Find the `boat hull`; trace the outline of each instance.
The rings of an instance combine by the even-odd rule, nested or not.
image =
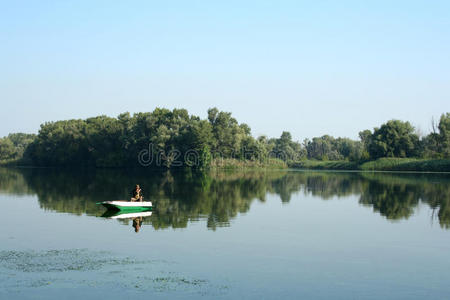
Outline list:
[[[140,202],[120,201],[106,201],[98,203],[110,210],[129,211],[139,212],[140,211],[147,211],[152,209],[152,203],[148,201],[146,202]]]

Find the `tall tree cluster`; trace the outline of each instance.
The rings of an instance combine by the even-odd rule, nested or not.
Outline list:
[[[152,112],[131,114],[127,113],[120,114],[117,118],[102,116],[80,120],[72,120],[52,122],[43,124],[35,141],[30,145],[28,154],[33,162],[38,165],[65,165],[113,167],[139,166],[140,162],[138,158],[143,154],[144,162],[150,165],[170,167],[188,165],[199,167],[206,167],[212,158],[216,157],[227,158],[242,158],[241,148],[250,147],[257,147],[257,141],[251,136],[249,127],[245,124],[240,124],[228,113],[213,108],[208,111],[208,120],[203,120],[196,116],[189,115],[186,109],[176,109],[172,110],[157,108]]]
[[[8,161],[15,160],[23,158],[25,151],[28,147],[35,139],[36,135],[32,134],[18,133],[12,133],[5,137],[0,139],[0,161]]]
[[[142,165],[149,165],[170,167],[185,166],[204,168],[208,166],[213,159],[263,160],[269,158],[277,158],[289,163],[307,159],[316,160],[344,160],[360,162],[386,157],[408,158],[412,157],[450,159],[450,113],[443,114],[431,133],[421,138],[416,133],[414,128],[410,123],[397,120],[391,120],[372,130],[364,130],[359,133],[360,140],[355,140],[327,135],[306,139],[302,143],[293,140],[290,132],[284,131],[279,138],[253,137],[249,125],[240,123],[228,112],[219,111],[216,107],[209,109],[207,120],[190,114],[184,109],[167,109],[157,108],[152,112],[131,114],[123,113],[116,117],[99,116],[82,120],[78,119],[43,123],[37,135],[18,133],[0,139],[0,161],[22,160],[35,165],[54,166],[132,167]]]
[[[360,137],[365,149],[368,153],[370,159],[376,159],[382,157],[397,157],[401,158],[408,157],[434,158],[441,159],[450,159],[450,113],[440,115],[441,117],[438,126],[433,125],[434,129],[430,134],[422,138],[419,137],[414,128],[410,123],[397,120],[392,120],[373,130],[373,132],[367,130],[360,132]],[[436,131],[435,127],[439,128]]]

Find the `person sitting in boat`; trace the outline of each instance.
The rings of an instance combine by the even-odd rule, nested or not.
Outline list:
[[[142,202],[143,200],[142,191],[139,185],[136,185],[135,190],[134,188],[132,192],[132,196],[131,200],[132,202],[137,201],[138,201]]]

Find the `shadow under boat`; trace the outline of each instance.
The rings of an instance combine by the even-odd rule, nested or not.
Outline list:
[[[126,219],[132,220],[132,228],[133,226],[135,232],[138,233],[141,227],[142,227],[143,221],[145,217],[149,217],[153,214],[151,210],[143,211],[129,211],[118,210],[120,211],[114,210],[108,210],[100,217],[111,219],[117,219],[128,220]]]
[[[143,211],[135,211],[137,212],[128,211],[108,210],[104,213],[103,213],[101,217],[105,218],[116,219],[131,219],[141,217],[148,217],[152,215],[152,211],[151,210]]]

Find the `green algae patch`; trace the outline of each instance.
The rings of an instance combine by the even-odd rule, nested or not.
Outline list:
[[[112,257],[104,252],[95,252],[84,249],[71,249],[67,250],[31,251],[0,251],[0,266],[12,270],[23,272],[54,272],[77,271],[83,271],[98,270],[105,266],[130,265],[144,263],[146,261],[140,261],[127,257],[122,258]]]
[[[208,280],[195,277],[176,271],[178,264],[170,261],[154,259],[144,260],[126,256],[119,256],[109,252],[101,251],[93,251],[86,249],[70,249],[66,250],[28,251],[0,251],[0,288],[8,292],[11,296],[18,295],[23,292],[29,293],[34,290],[47,291],[54,289],[60,290],[93,289],[101,289],[110,292],[115,291],[121,293],[128,291],[134,293],[151,292],[161,295],[173,295],[184,293],[203,296],[223,294],[223,290],[220,285],[213,285]]]

